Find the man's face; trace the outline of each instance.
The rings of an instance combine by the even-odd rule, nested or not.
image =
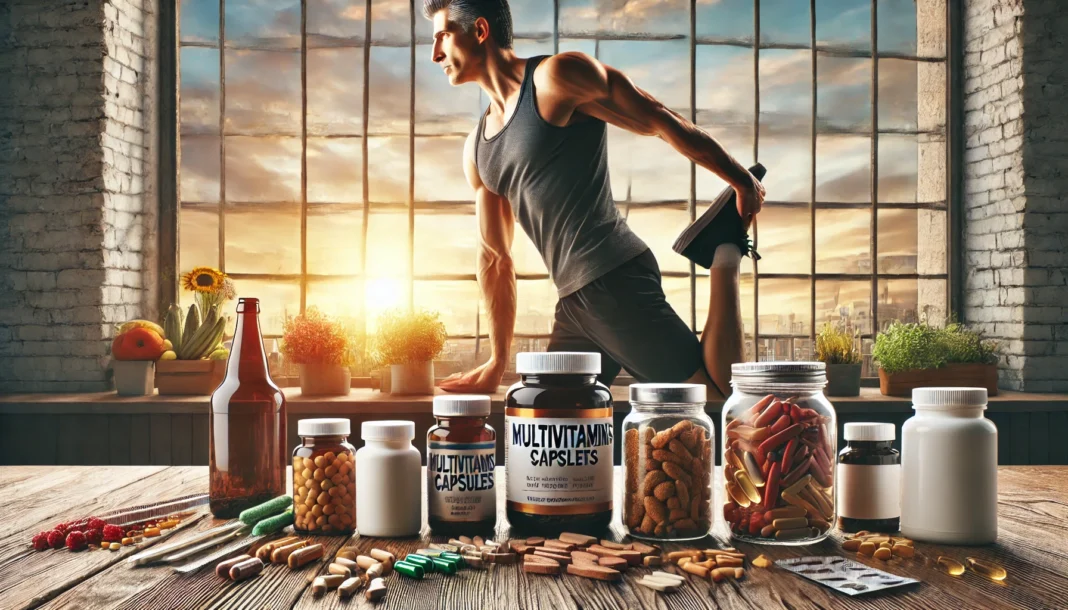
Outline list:
[[[456,24],[448,20],[448,10],[441,10],[433,15],[434,42],[432,49],[432,60],[443,69],[451,85],[455,86],[474,80],[480,60],[481,45],[474,33],[466,33]]]

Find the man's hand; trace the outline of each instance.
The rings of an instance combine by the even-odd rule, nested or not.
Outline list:
[[[766,192],[764,187],[757,178],[747,171],[744,170],[748,178],[748,182],[735,186],[738,213],[742,219],[747,231],[752,221],[754,216],[761,211]]]
[[[448,392],[492,394],[498,390],[506,367],[491,359],[490,361],[469,372],[453,374],[440,383],[440,388]]]

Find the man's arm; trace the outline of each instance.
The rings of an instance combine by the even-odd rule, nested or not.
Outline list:
[[[550,116],[542,117],[556,125],[565,125],[575,111],[595,117],[637,134],[657,136],[697,164],[718,175],[739,192],[739,213],[744,217],[759,212],[765,191],[760,183],[707,132],[672,110],[638,87],[623,73],[581,53],[569,52],[556,55],[546,60],[543,73],[538,74],[539,107]]]
[[[511,252],[514,233],[514,219],[509,201],[490,191],[481,181],[474,159],[476,130],[468,137],[464,151],[464,171],[469,183],[475,190],[476,215],[479,228],[477,275],[481,293],[486,306],[490,327],[491,356],[488,362],[468,373],[454,375],[440,383],[443,390],[460,392],[493,392],[497,390],[508,363],[515,322],[517,297],[516,278]]]

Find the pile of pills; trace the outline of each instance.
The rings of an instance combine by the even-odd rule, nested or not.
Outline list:
[[[664,561],[675,564],[685,572],[703,579],[709,579],[717,583],[727,579],[740,579],[744,577],[744,562],[747,556],[733,548],[727,549],[709,549],[701,550],[693,549],[670,552],[664,556]]]
[[[842,544],[844,550],[857,552],[858,554],[886,561],[893,557],[904,558],[912,558],[915,553],[912,539],[884,534],[862,531],[847,537]]]

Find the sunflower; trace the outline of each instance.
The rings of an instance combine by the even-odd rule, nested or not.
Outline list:
[[[227,276],[220,271],[210,267],[194,267],[190,272],[183,274],[182,279],[183,287],[187,290],[197,292],[216,292],[222,287],[223,283]]]

